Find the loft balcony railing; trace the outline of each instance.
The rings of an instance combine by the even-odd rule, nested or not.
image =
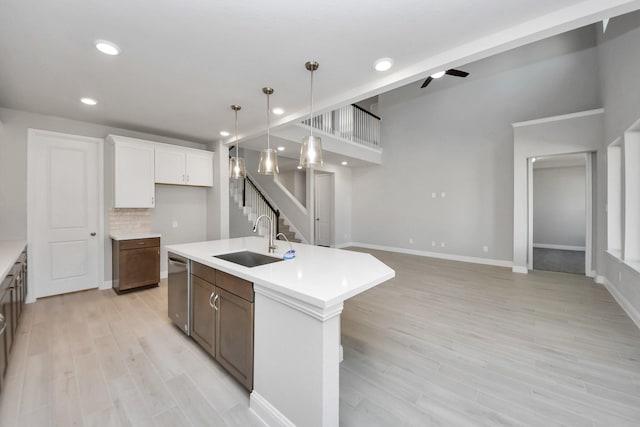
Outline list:
[[[338,109],[315,116],[311,119],[307,119],[302,122],[305,125],[309,126],[311,120],[311,125],[316,129],[349,141],[372,148],[381,149],[380,132],[380,119],[381,118],[354,104],[342,107]]]

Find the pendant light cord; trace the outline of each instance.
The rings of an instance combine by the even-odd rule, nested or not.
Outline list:
[[[238,139],[238,122],[237,120],[238,110],[234,110],[235,114],[235,130],[236,154],[236,158],[240,157],[239,156]]]
[[[267,137],[268,149],[270,149],[270,94],[267,93]]]
[[[311,70],[311,89],[310,98],[311,102],[310,109],[310,125],[311,129],[310,132],[310,136],[313,137],[313,127],[314,129],[313,122],[313,76],[314,72],[315,71]]]

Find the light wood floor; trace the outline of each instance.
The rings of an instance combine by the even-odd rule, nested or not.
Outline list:
[[[167,288],[164,280],[160,287],[120,296],[111,291],[94,290],[42,299],[26,306],[19,329],[19,336],[13,347],[5,389],[0,397],[0,426],[168,426],[263,426],[248,408],[248,393],[191,340],[171,324],[167,316]]]
[[[345,355],[341,366],[340,419],[343,426],[611,426],[640,426],[640,331],[617,304],[604,287],[583,276],[563,273],[536,272],[528,275],[514,274],[508,269],[366,250],[396,270],[397,278],[347,301],[342,318],[342,339]]]
[[[340,371],[341,426],[456,426],[509,425],[546,426],[640,426],[640,332],[604,288],[583,277],[559,273],[514,274],[504,269],[368,250],[396,270],[397,278],[347,301],[342,317],[342,338],[345,356]],[[90,291],[44,299],[26,306],[0,402],[0,426],[96,425],[133,426],[260,426],[248,407],[248,394],[189,339],[170,324],[166,314],[166,283],[157,288],[117,297],[112,291]]]

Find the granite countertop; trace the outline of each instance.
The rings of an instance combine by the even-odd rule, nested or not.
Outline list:
[[[27,241],[21,240],[16,240],[14,241],[0,241],[0,282],[5,278],[26,246]]]
[[[283,241],[276,241],[278,248],[275,254],[269,254],[267,250],[267,239],[258,237],[241,238],[183,244],[167,245],[167,250],[200,263],[255,283],[254,287],[261,286],[288,298],[292,298],[323,309],[340,304],[345,300],[396,276],[394,271],[370,254],[295,243],[291,244],[296,252],[296,258],[250,268],[213,257],[217,255],[246,250],[280,258],[290,249],[289,244]]]
[[[154,233],[110,233],[109,236],[111,239],[120,241],[121,240],[145,239],[148,238],[160,238],[162,234]]]

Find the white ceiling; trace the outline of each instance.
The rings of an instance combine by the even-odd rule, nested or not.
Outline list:
[[[228,105],[236,103],[243,107],[239,114],[241,135],[257,136],[266,126],[266,98],[260,90],[265,85],[276,89],[270,105],[283,107],[287,112],[283,117],[271,116],[275,126],[308,114],[309,73],[303,66],[308,59],[321,62],[315,77],[315,99],[318,110],[326,110],[375,95],[423,78],[434,71],[467,63],[530,42],[640,8],[640,0],[448,0],[444,1],[404,0],[374,2],[362,0],[328,0],[312,2],[298,0],[244,1],[199,0],[111,1],[84,0],[0,0],[0,106],[58,116],[204,142],[219,139],[219,130],[233,130],[233,114]],[[95,39],[107,39],[121,46],[122,54],[113,58],[100,53],[92,46]],[[384,56],[395,58],[395,68],[385,73],[373,71],[373,61]],[[100,104],[91,108],[78,102],[83,95],[96,98]]]

